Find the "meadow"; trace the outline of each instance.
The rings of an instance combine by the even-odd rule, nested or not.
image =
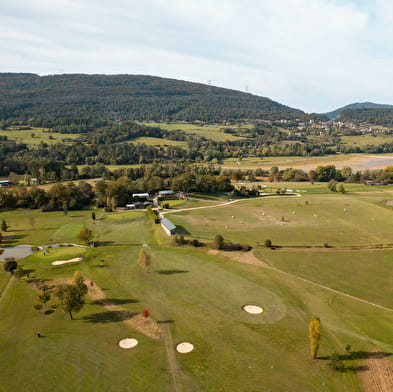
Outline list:
[[[80,138],[82,134],[63,134],[55,132],[47,132],[47,129],[39,128],[33,128],[29,130],[15,130],[17,129],[4,130],[0,129],[0,136],[7,136],[8,140],[14,140],[18,142],[22,142],[30,147],[38,146],[41,143],[45,143],[49,145],[59,143],[63,143],[62,140],[65,139],[73,139]]]
[[[239,127],[236,125],[231,125],[229,126],[209,124],[204,125],[200,125],[184,123],[147,123],[146,125],[159,127],[166,130],[175,132],[179,130],[183,131],[188,134],[195,135],[203,137],[217,141],[236,140],[241,140],[245,138],[221,131],[224,128],[236,129]],[[246,125],[240,127],[242,128],[250,129],[254,126],[251,124]]]
[[[1,391],[73,391],[78,390],[191,392],[298,391],[362,391],[361,376],[363,362],[372,351],[379,350],[391,355],[393,348],[393,312],[347,297],[340,292],[387,307],[393,307],[391,282],[393,249],[375,248],[375,244],[393,243],[390,227],[392,210],[384,201],[393,199],[393,192],[384,188],[384,192],[340,194],[304,194],[300,197],[284,196],[244,200],[224,206],[175,212],[169,209],[169,218],[191,234],[189,238],[200,237],[207,245],[215,234],[223,234],[225,239],[254,245],[252,252],[212,252],[208,246],[197,248],[174,245],[158,225],[149,220],[143,211],[105,213],[96,209],[97,220],[91,220],[91,211],[61,212],[17,211],[0,212],[0,218],[9,221],[10,228],[2,245],[31,244],[41,245],[62,242],[78,242],[76,236],[81,228],[90,228],[99,244],[96,248],[59,248],[36,252],[19,261],[30,277],[10,278],[7,272],[0,270],[0,360],[8,365],[0,367]],[[62,279],[70,278],[79,269],[87,281],[102,289],[106,299],[98,301],[91,296],[73,321],[57,307],[54,294],[44,310],[34,310],[38,295],[37,284],[44,282],[49,286]],[[159,340],[155,340],[132,328],[122,319],[125,313],[131,318],[147,309],[162,332]],[[309,352],[308,321],[315,315],[322,319],[322,343],[317,360],[312,359]],[[207,197],[170,203],[173,209],[208,206],[225,202],[226,198]],[[334,372],[329,365],[329,357],[335,350],[341,355],[346,370]],[[151,256],[151,266],[144,270],[136,263],[141,247]],[[137,338],[138,347],[127,350],[119,348],[118,341],[126,337]],[[193,342],[194,350],[188,354],[178,354],[174,347],[181,341]],[[265,311],[259,315],[246,314],[241,307],[246,304],[260,305]],[[71,258],[78,254],[84,261],[54,266],[53,260]],[[282,247],[272,250],[262,247],[265,238]],[[350,354],[343,349],[348,343],[353,347]],[[324,248],[325,241],[331,243],[332,248]],[[119,309],[108,308],[108,304],[115,304]],[[39,331],[44,338],[35,337]]]

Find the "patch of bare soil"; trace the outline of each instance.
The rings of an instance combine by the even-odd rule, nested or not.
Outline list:
[[[388,358],[382,353],[375,352],[371,357],[364,360],[363,364],[367,370],[361,372],[360,375],[362,381],[364,392],[386,392],[393,391],[393,361]]]
[[[242,263],[265,267],[266,268],[270,268],[270,266],[266,263],[256,257],[252,252],[233,251],[229,251],[213,250],[213,249],[208,251],[208,253],[216,255],[220,257],[228,259]]]
[[[123,307],[104,301],[106,297],[104,291],[94,282],[92,286],[88,278],[85,282],[88,287],[88,292],[87,294],[92,300],[97,302],[102,301],[102,305],[109,311],[125,315],[124,319],[121,320],[130,327],[147,336],[153,339],[158,340],[162,334],[162,330],[155,320],[149,317],[144,317],[140,314],[133,314],[124,309]],[[61,284],[70,283],[71,279],[59,278],[61,279],[56,279],[50,282],[51,287]]]

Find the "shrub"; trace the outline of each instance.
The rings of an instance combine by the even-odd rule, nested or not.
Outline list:
[[[270,248],[272,247],[272,241],[270,239],[266,239],[264,242],[265,247]]]
[[[224,238],[220,235],[219,234],[214,237],[214,238],[212,246],[213,248],[219,250],[223,249],[224,245]]]

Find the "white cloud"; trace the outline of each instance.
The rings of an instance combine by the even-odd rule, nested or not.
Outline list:
[[[110,73],[143,73],[202,82],[213,79],[213,84],[243,90],[248,84],[250,91],[308,111],[324,111],[359,99],[393,103],[388,81],[392,79],[393,51],[385,42],[393,34],[393,2],[385,0],[362,1],[348,0],[157,0],[114,0],[110,2],[99,0],[72,1],[68,0],[2,0],[0,7],[0,48],[3,58],[1,71],[13,71],[36,72],[42,74],[64,72]]]

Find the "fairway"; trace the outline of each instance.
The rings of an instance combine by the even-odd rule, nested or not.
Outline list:
[[[383,202],[392,197],[391,192],[355,194],[311,194],[299,197],[278,197],[243,200],[226,206],[203,208],[227,201],[225,197],[200,197],[181,202],[171,202],[170,219],[206,242],[219,232],[228,240],[255,245],[268,237],[283,247],[273,251],[259,246],[251,253],[227,253],[212,254],[207,247],[199,248],[172,246],[160,227],[149,220],[144,211],[106,212],[96,210],[96,220],[91,220],[91,211],[68,212],[10,211],[1,214],[11,226],[4,245],[31,243],[40,245],[58,242],[78,242],[76,236],[81,228],[90,228],[99,247],[61,247],[38,251],[19,261],[30,277],[9,280],[9,274],[0,270],[0,313],[3,321],[0,326],[0,360],[8,364],[0,369],[0,378],[8,381],[0,387],[1,392],[53,390],[64,392],[76,390],[92,390],[144,392],[148,390],[170,392],[178,390],[183,392],[228,391],[239,392],[259,390],[274,392],[300,391],[361,392],[358,371],[332,372],[326,359],[334,350],[342,354],[346,344],[351,343],[354,351],[367,353],[371,350],[391,351],[393,313],[360,301],[355,298],[393,308],[391,283],[393,251],[376,249],[344,250],[339,247],[393,242],[390,236],[390,207]],[[44,309],[36,311],[39,284],[44,283],[50,287],[71,278],[75,270],[80,270],[88,283],[103,293],[104,299],[87,298],[86,304],[73,321],[56,306],[57,300],[54,294]],[[323,339],[318,360],[313,360],[309,355],[308,322],[315,314],[321,318]],[[159,340],[150,338],[127,322],[147,309],[161,332]],[[151,265],[144,270],[137,262],[141,246],[151,256]],[[345,366],[356,368],[363,363],[355,354],[344,359]],[[41,377],[34,377],[34,381],[23,375],[35,374],[37,363],[46,363]],[[122,339],[137,339],[137,345],[129,349],[118,347]],[[177,344],[188,342],[193,348],[188,354],[176,351]],[[308,249],[303,246],[322,246],[327,237],[336,248]],[[52,266],[53,261],[70,259],[81,257],[81,261]],[[245,304],[264,312],[246,313]],[[175,208],[203,207],[176,213]],[[254,265],[244,264],[250,260],[261,261]]]
[[[213,238],[217,233],[223,235],[226,239],[254,246],[264,243],[264,239],[271,239],[274,245],[283,246],[323,246],[327,244],[331,246],[361,246],[383,244],[393,244],[393,237],[390,227],[391,216],[383,206],[369,201],[355,195],[342,195],[338,194],[315,195],[299,196],[274,196],[242,201],[231,205],[214,208],[180,212],[168,216],[176,224],[181,226],[193,236],[209,239]],[[385,193],[385,197],[392,196]]]

